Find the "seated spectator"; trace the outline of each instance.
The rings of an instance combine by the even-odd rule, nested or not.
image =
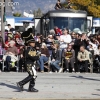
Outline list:
[[[77,55],[79,68],[78,71],[79,71],[82,66],[82,68],[85,67],[85,72],[88,72],[88,63],[90,62],[90,58],[89,53],[85,48],[86,47],[82,46],[81,45],[80,50],[78,53],[78,57]]]
[[[90,51],[93,56],[94,54],[95,49],[94,49],[92,44],[88,44],[90,45],[87,47],[89,51]]]
[[[51,58],[52,60],[50,64],[51,66],[54,70],[55,72],[57,69],[58,72],[62,72],[62,67],[61,69],[59,65],[61,62],[61,51],[59,49],[59,44],[54,44],[54,45]]]
[[[50,57],[48,49],[45,43],[42,43],[41,50],[41,55],[38,61],[37,61],[40,67],[41,72],[44,72],[44,63],[48,61],[49,59],[49,55]]]
[[[56,30],[52,29],[49,31],[49,35],[50,34],[54,36],[55,35],[55,31]]]
[[[8,34],[7,35],[12,38],[13,38],[13,36],[12,32],[8,32]]]
[[[14,36],[15,40],[17,38],[21,38],[21,36],[20,32],[16,32]]]
[[[95,49],[94,55],[99,55],[100,57],[100,44],[96,50]]]
[[[5,43],[5,49],[6,51],[9,47],[9,43],[12,39],[12,37],[8,36],[8,38],[6,42]]]
[[[36,50],[40,51],[41,46],[42,42],[42,40],[39,33],[38,35],[37,33],[37,37],[34,38],[36,42]]]
[[[14,63],[18,60],[16,56],[17,54],[18,56],[18,51],[16,46],[15,48],[15,42],[13,40],[9,42],[9,46],[8,51],[7,49],[5,56],[4,54],[3,60],[6,61],[6,67],[7,71],[10,71],[10,69],[11,63],[13,67],[14,65]]]
[[[57,0],[57,2],[55,6],[56,11],[57,10],[62,9],[62,6],[60,0]]]
[[[17,38],[16,36],[15,43],[16,41],[16,46],[19,47],[20,45],[24,45],[24,43],[22,39],[21,38]]]
[[[99,41],[94,37],[91,38],[91,43],[95,45],[96,46],[100,45],[99,44]]]
[[[100,44],[98,47],[94,52],[94,59],[100,68]]]
[[[46,43],[53,43],[54,40],[53,35],[49,34],[47,38]]]
[[[52,55],[52,45],[54,41],[54,39],[52,35],[48,35],[47,40],[46,38],[45,42],[49,51],[49,54]]]
[[[56,35],[55,35],[54,39],[58,41],[60,41],[60,35],[58,34]]]
[[[92,47],[94,51],[97,50],[97,45],[90,41],[89,42],[89,46],[93,46]]]
[[[65,65],[65,69],[68,73],[69,71],[69,64],[70,64],[73,72],[75,72],[74,64],[75,60],[75,53],[74,49],[73,49],[71,44],[70,43],[66,49],[64,49],[63,54]]]

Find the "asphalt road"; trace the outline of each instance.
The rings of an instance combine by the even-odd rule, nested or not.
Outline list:
[[[35,88],[39,90],[39,92],[37,93],[31,93],[27,92],[28,85],[27,83],[24,87],[24,91],[23,92],[19,92],[18,87],[17,89],[16,83],[27,76],[27,73],[21,73],[11,72],[7,73],[1,72],[0,75],[0,100],[38,100],[40,99],[45,100],[49,99],[48,100],[54,99],[56,100],[60,99],[61,100],[66,99],[64,100],[73,99],[71,100],[76,99],[76,100],[81,99],[85,100],[86,99],[92,100],[92,99],[96,100],[96,99],[100,100],[100,74],[87,74],[83,73],[79,74],[73,73],[51,73],[53,74],[47,73],[38,73],[38,78],[37,76],[36,84]]]

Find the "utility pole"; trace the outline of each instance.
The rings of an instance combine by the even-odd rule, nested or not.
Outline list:
[[[5,11],[4,7],[5,9],[5,5],[2,4],[4,4],[4,0],[1,0],[1,5],[2,3],[1,8],[1,31],[3,40],[5,43],[5,25],[4,18],[5,14],[4,9]]]

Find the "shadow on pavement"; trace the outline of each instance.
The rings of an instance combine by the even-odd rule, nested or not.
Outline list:
[[[91,78],[86,78],[82,76],[70,76],[76,78],[89,80],[94,81],[100,81],[100,80]]]
[[[100,96],[100,94],[91,94],[93,95]]]
[[[16,86],[4,83],[0,83],[0,85],[5,86],[12,89],[18,90],[18,87]],[[17,91],[16,90],[16,92],[17,92]]]
[[[20,92],[17,86],[16,84],[16,86],[4,83],[0,83],[0,85],[5,86],[12,89],[13,89],[17,90],[12,92]],[[27,91],[27,89],[24,89],[24,91]]]
[[[97,89],[95,90],[100,91],[100,89]]]

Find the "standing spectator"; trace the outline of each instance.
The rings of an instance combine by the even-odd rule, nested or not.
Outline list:
[[[44,63],[48,61],[49,59],[49,55],[50,57],[48,49],[45,43],[42,43],[41,51],[41,55],[38,61],[38,63],[40,67],[41,72],[43,73],[44,71]]]
[[[68,3],[66,8],[68,9],[72,9],[71,3],[70,0],[68,0]]]
[[[74,45],[76,38],[76,33],[74,32],[72,32],[71,37],[72,37],[72,41],[71,44]]]
[[[60,29],[56,26],[54,29],[55,33],[55,35],[62,35],[62,30]]]
[[[73,43],[74,42],[76,38],[76,33],[74,32],[71,33],[72,39]]]
[[[12,25],[8,24],[9,31],[13,33],[14,34],[15,33],[15,29],[10,26]]]
[[[74,44],[75,56],[76,68],[77,70],[78,66],[78,60],[77,59],[78,53],[80,50],[81,45],[82,46],[86,47],[84,48],[87,49],[88,43],[88,41],[85,33],[83,33],[80,39],[76,39]]]
[[[63,30],[63,35],[60,36],[60,49],[64,49],[68,47],[67,46],[70,42],[71,44],[72,39],[70,35],[69,34],[69,30],[65,28]]]
[[[88,41],[87,43],[88,39],[85,33],[83,33],[81,39],[79,39],[75,41],[75,45],[77,45],[80,50],[80,46],[84,46],[85,48],[86,49],[88,45]]]
[[[74,45],[75,53],[77,58],[77,55],[79,51],[81,46],[82,46],[86,47],[84,48],[87,49],[88,43],[87,38],[85,33],[83,33],[81,39],[76,39]]]
[[[57,2],[55,6],[56,11],[57,10],[62,9],[62,6],[60,0],[57,0]]]
[[[76,35],[76,39],[81,39],[81,34],[77,33],[75,33]]]
[[[0,61],[2,61],[4,50],[4,45],[2,37],[0,37]],[[0,62],[0,72],[2,69],[2,64]]]

